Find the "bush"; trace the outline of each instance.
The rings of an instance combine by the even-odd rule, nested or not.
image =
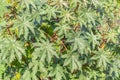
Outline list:
[[[0,0],[0,76],[1,80],[119,80],[120,78],[120,25],[120,4],[119,0]]]

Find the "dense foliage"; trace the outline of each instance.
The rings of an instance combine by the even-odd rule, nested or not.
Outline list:
[[[120,4],[119,0],[0,0],[0,80],[119,80],[120,78]]]

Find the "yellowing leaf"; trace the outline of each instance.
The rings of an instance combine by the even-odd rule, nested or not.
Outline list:
[[[21,74],[17,72],[16,71],[14,78],[13,76],[12,80],[20,80]]]
[[[19,80],[21,76],[21,74],[17,72],[16,72],[15,76],[17,80],[18,79]]]

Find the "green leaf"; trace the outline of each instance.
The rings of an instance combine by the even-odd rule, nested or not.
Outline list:
[[[8,5],[6,1],[0,0],[0,17],[3,17],[6,12],[8,12],[7,7]]]
[[[95,49],[95,46],[98,45],[99,45],[99,43],[101,36],[98,34],[94,35],[96,34],[93,34],[92,30],[90,33],[86,33],[86,40],[87,38],[90,45],[92,44],[92,49]]]
[[[22,58],[22,55],[25,55],[25,50],[22,48],[22,45],[20,44],[21,43],[11,38],[3,38],[3,39],[1,39],[0,43],[4,43],[0,45],[1,48],[0,49],[1,50],[1,54],[0,54],[1,60],[3,60],[3,61],[7,61],[7,63],[11,63],[12,61],[17,58],[20,63]],[[8,56],[9,56],[9,57]],[[7,60],[8,60],[8,61]]]
[[[54,80],[58,80],[65,79],[63,67],[62,67],[58,65],[56,65],[56,66],[51,69],[53,70],[50,70],[50,74],[49,72],[48,76],[53,77],[54,77]]]
[[[79,55],[75,53],[71,52],[71,53],[66,54],[61,57],[65,58],[64,65],[65,66],[70,66],[71,72],[73,72],[73,71],[78,69],[81,70],[82,66],[81,61],[79,61]]]
[[[102,69],[106,69],[108,64],[109,62],[110,64],[109,57],[110,59],[109,51],[104,51],[101,49],[98,50],[100,51],[95,51],[95,55],[90,59],[97,61],[97,67],[101,68]]]
[[[57,55],[56,51],[54,47],[54,44],[48,42],[50,41],[47,40],[41,40],[41,43],[36,43],[33,45],[39,47],[35,49],[34,56],[37,56],[41,58],[40,59],[41,61],[45,61],[46,60],[49,64],[51,61],[51,60],[54,56],[57,57],[58,57],[58,53]],[[36,58],[37,58],[38,57],[36,57]]]
[[[69,36],[68,37],[67,43],[68,42],[69,43],[73,43],[71,44],[72,46],[72,51],[77,51],[75,50],[80,51],[81,54],[85,53],[84,52],[85,47],[86,49],[87,43],[84,37],[80,35],[82,34],[79,32],[77,33],[73,33]]]
[[[15,21],[14,28],[16,29],[17,28],[18,29],[18,33],[19,37],[23,35],[24,35],[24,38],[27,39],[30,32],[30,31],[34,34],[35,34],[34,27],[34,26],[32,22],[30,22],[30,20],[27,16],[23,15],[24,16],[20,17],[16,20]]]
[[[21,3],[21,7],[27,7],[27,9],[30,9],[30,5],[32,5],[35,9],[36,7],[34,3],[34,0],[26,0],[28,1],[24,0],[21,0],[20,3]]]

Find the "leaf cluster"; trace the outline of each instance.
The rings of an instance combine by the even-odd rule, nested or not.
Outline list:
[[[120,78],[120,47],[120,4],[119,0],[0,0],[0,80],[119,80]]]

